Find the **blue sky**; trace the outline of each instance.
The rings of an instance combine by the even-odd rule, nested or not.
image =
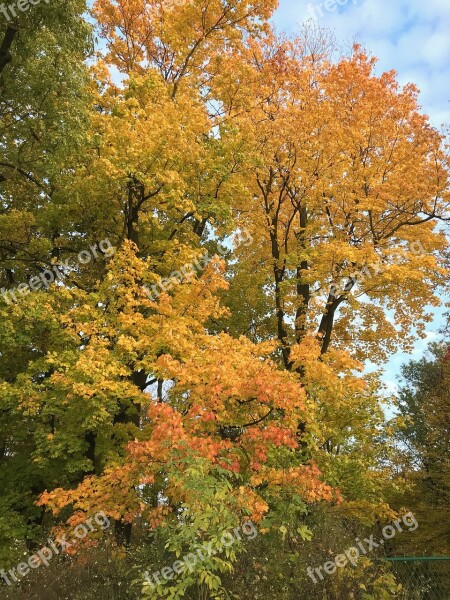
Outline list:
[[[278,30],[295,33],[303,23],[313,16],[317,24],[333,31],[338,42],[346,47],[357,41],[379,59],[378,72],[396,69],[400,83],[414,82],[421,90],[420,101],[424,112],[429,115],[433,125],[437,128],[450,123],[450,0],[326,0],[280,0],[280,5],[274,20]],[[430,340],[437,338],[438,329],[443,323],[442,310],[435,310],[435,320],[427,327],[427,340],[418,340],[413,355],[396,354],[387,365],[385,380],[390,389],[395,389],[396,378],[402,364],[412,358],[420,358]]]

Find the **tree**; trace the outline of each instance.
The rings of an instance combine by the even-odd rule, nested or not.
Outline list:
[[[412,552],[423,552],[428,555],[449,553],[449,520],[450,469],[446,450],[449,443],[449,363],[444,344],[433,343],[429,347],[428,354],[419,360],[409,362],[402,370],[403,384],[400,389],[399,398],[399,419],[402,425],[397,431],[399,450],[403,457],[401,474],[408,481],[410,488],[404,497],[397,497],[395,501],[406,503],[413,507],[421,526]]]
[[[448,161],[443,138],[419,111],[416,88],[410,84],[401,90],[392,72],[374,76],[375,61],[356,45],[351,56],[333,64],[325,40],[316,40],[308,33],[294,42],[271,40],[265,45],[252,44],[230,84],[231,63],[217,88],[224,112],[235,114],[249,144],[253,161],[248,193],[233,206],[238,224],[250,232],[258,248],[241,248],[236,277],[254,284],[245,291],[260,302],[260,288],[264,288],[271,300],[273,325],[270,332],[261,331],[261,336],[277,335],[286,369],[292,368],[291,349],[312,332],[319,338],[323,355],[333,345],[350,350],[355,358],[379,363],[398,347],[410,350],[415,331],[421,336],[429,319],[426,307],[440,302],[429,290],[445,283],[445,236],[436,223],[448,220]],[[387,310],[394,311],[395,326],[386,318]],[[258,272],[258,276],[247,279],[245,274]],[[266,309],[258,317],[266,323]]]
[[[43,2],[27,11],[18,11],[13,22],[7,22],[4,9],[0,17],[0,38],[2,45],[0,64],[0,266],[0,285],[3,303],[5,290],[14,290],[20,284],[41,273],[56,260],[66,260],[73,255],[73,251],[62,247],[61,238],[71,235],[65,227],[68,200],[62,192],[64,176],[73,166],[73,157],[79,151],[88,120],[87,95],[88,78],[84,60],[90,50],[90,28],[83,17],[85,2],[77,0],[57,1],[51,3]],[[39,536],[44,512],[33,504],[48,484],[49,479],[42,480],[30,457],[36,450],[29,436],[35,425],[4,398],[0,401],[1,428],[0,441],[0,465],[2,472],[2,504],[0,556],[13,561],[25,539],[30,548]],[[14,381],[26,367],[29,359],[49,350],[46,335],[52,326],[39,319],[33,334],[20,340],[24,345],[18,349],[16,339],[12,345],[18,351],[13,354],[12,347],[2,347],[0,368],[2,381]],[[7,336],[8,325],[2,321]]]

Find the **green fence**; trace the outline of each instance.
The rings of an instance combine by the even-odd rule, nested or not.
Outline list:
[[[392,563],[392,569],[396,576],[397,581],[402,584],[403,590],[400,596],[401,600],[450,600],[450,557],[387,557],[386,560]]]

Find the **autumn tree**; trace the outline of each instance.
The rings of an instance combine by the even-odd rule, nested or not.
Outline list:
[[[259,337],[277,336],[286,369],[293,368],[292,349],[312,333],[319,341],[322,355],[332,346],[350,351],[355,359],[379,362],[398,347],[410,349],[415,334],[422,335],[429,316],[426,307],[440,302],[430,291],[446,281],[445,236],[437,224],[448,219],[448,160],[443,136],[431,126],[427,117],[420,113],[415,85],[399,86],[392,71],[376,77],[374,70],[376,61],[356,45],[350,56],[332,63],[326,41],[309,33],[293,41],[271,39],[267,45],[252,44],[244,57],[244,64],[233,79],[228,68],[217,89],[225,112],[233,114],[246,136],[252,163],[249,194],[238,198],[233,207],[238,224],[250,231],[258,248],[241,248],[236,276],[255,303],[261,300],[262,289],[273,305],[271,330],[253,323]],[[266,324],[266,311],[253,317]],[[386,317],[389,310],[393,311],[395,324]]]

